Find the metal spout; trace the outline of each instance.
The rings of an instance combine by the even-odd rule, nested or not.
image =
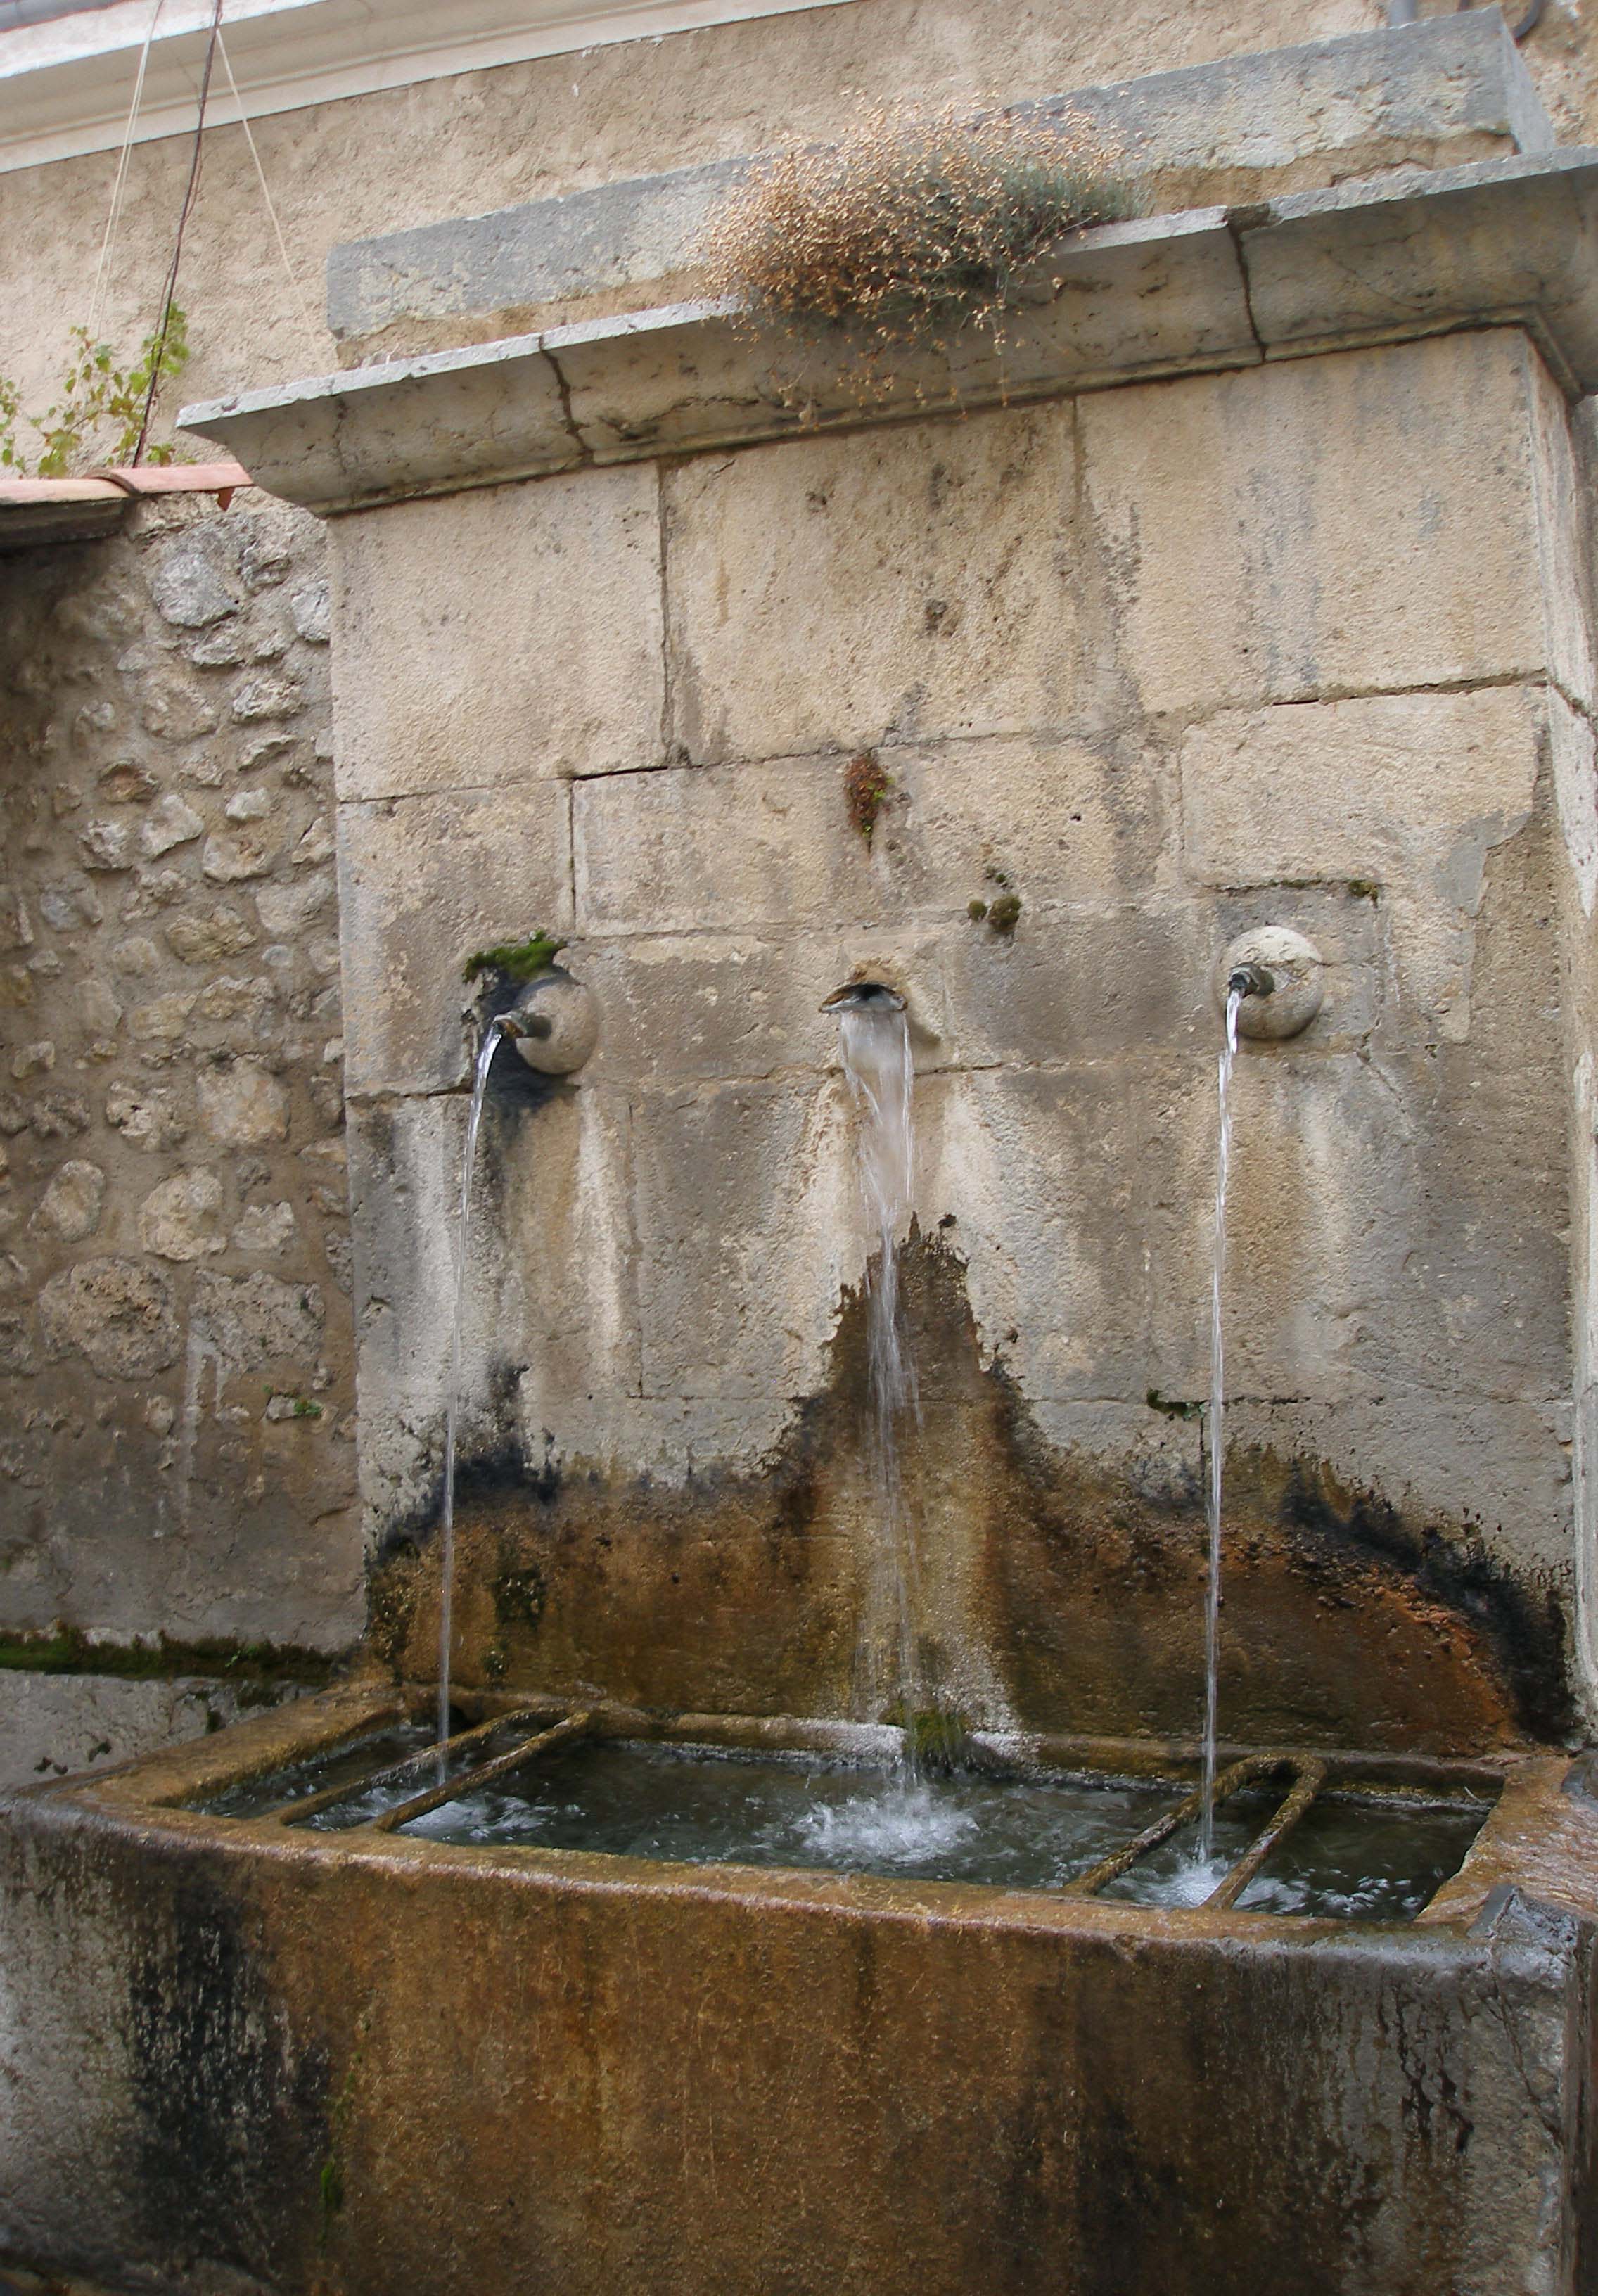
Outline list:
[[[885,984],[873,981],[851,981],[842,985],[829,995],[819,1008],[823,1013],[836,1013],[851,1010],[873,1009],[903,1012],[906,1008],[906,998]]]
[[[1274,993],[1277,985],[1274,974],[1263,964],[1251,962],[1238,966],[1229,974],[1226,984],[1228,996],[1236,995],[1242,996],[1268,996]]]

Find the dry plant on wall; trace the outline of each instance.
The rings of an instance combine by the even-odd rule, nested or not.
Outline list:
[[[819,348],[849,397],[871,404],[897,390],[897,361],[920,351],[951,352],[961,335],[978,330],[1002,354],[1005,319],[1020,275],[1053,244],[1081,229],[1129,214],[1133,204],[1119,151],[1080,113],[1012,113],[899,103],[865,110],[838,144],[824,149],[793,144],[757,164],[714,215],[701,248],[713,291],[741,305],[747,327],[780,332],[812,359]]]

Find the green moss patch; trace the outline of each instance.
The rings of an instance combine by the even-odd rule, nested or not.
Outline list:
[[[475,952],[465,960],[462,975],[468,983],[488,974],[496,974],[512,982],[525,983],[546,970],[568,943],[538,930],[521,941],[497,945]]]
[[[93,1674],[135,1679],[168,1679],[182,1677],[209,1677],[239,1685],[275,1686],[290,1682],[318,1686],[332,1678],[340,1662],[324,1652],[262,1642],[238,1643],[218,1640],[184,1642],[161,1636],[152,1642],[94,1642],[76,1628],[59,1626],[47,1632],[30,1634],[0,1633],[0,1669],[51,1674]]]

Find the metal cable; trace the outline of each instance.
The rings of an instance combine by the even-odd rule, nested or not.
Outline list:
[[[159,329],[152,349],[150,382],[132,462],[135,468],[141,463],[152,422],[168,337],[184,238],[195,198],[201,173],[206,114],[225,0],[216,0],[199,94],[197,119],[188,179],[176,231],[174,248],[163,293]]]

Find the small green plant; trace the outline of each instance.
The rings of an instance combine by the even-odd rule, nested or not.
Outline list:
[[[366,2019],[364,2015],[357,2024],[356,2038],[340,2092],[328,2109],[328,2144],[317,2175],[320,2211],[319,2245],[325,2249],[346,2200],[345,2158],[365,2045]]]
[[[852,757],[845,769],[844,781],[846,805],[851,824],[869,848],[879,816],[892,786],[891,779],[873,750],[866,750]]]
[[[1020,275],[1052,244],[1083,228],[1128,214],[1132,203],[1119,152],[1080,113],[1021,113],[901,102],[864,109],[837,144],[824,149],[793,143],[752,169],[714,216],[701,248],[713,291],[733,299],[757,326],[774,324],[805,343],[841,330],[853,342],[844,373],[864,398],[891,390],[895,355],[914,349],[947,350],[964,330],[981,329],[999,346]]]
[[[174,304],[163,338],[160,329],[146,337],[131,365],[119,365],[113,346],[93,339],[85,325],[70,330],[74,348],[53,402],[43,414],[22,417],[20,391],[9,379],[0,378],[0,467],[42,478],[57,477],[101,463],[115,467],[128,463],[136,450],[152,383],[177,379],[190,355],[184,313]],[[39,436],[40,448],[31,462],[18,440],[18,422],[24,421]],[[169,443],[148,448],[148,461],[159,464],[171,463],[176,451]]]
[[[476,952],[466,959],[463,970],[463,980],[469,983],[488,973],[497,973],[512,982],[525,983],[547,969],[567,943],[539,930],[520,942],[496,945]]]
[[[903,1732],[906,1750],[915,1768],[926,1775],[950,1775],[959,1768],[964,1760],[969,1733],[966,1718],[956,1711],[937,1708],[912,1709],[901,1699],[890,1708],[886,1718]]]
[[[1007,872],[995,865],[989,865],[984,873],[987,882],[1000,890],[992,899],[974,898],[968,903],[967,914],[973,922],[986,922],[993,933],[1003,938],[1012,937],[1021,913],[1022,902]]]

